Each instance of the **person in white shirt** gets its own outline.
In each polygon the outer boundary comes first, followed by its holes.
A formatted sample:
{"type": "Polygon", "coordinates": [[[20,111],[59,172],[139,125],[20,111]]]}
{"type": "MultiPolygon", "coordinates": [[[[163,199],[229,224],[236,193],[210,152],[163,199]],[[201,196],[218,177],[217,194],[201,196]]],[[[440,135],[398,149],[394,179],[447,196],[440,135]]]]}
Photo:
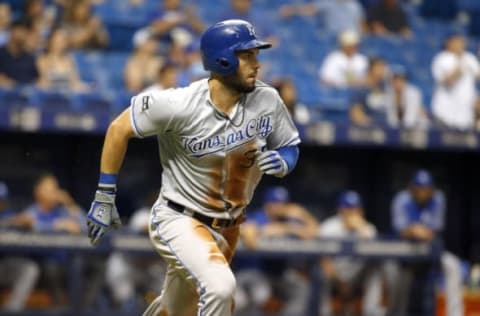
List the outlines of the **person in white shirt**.
{"type": "MultiPolygon", "coordinates": [[[[371,316],[380,315],[384,313],[380,303],[381,299],[381,274],[375,271],[375,266],[369,265],[361,259],[349,257],[340,257],[335,259],[327,258],[322,259],[321,264],[323,277],[322,284],[322,293],[320,310],[320,315],[325,316],[332,315],[330,304],[330,299],[335,291],[342,301],[343,313],[349,314],[353,312],[355,295],[359,290],[363,290],[363,294],[362,315],[367,315],[371,316]]],[[[357,239],[371,239],[375,238],[377,233],[376,228],[365,219],[363,215],[363,208],[360,195],[354,191],[347,191],[341,195],[338,204],[338,214],[329,218],[321,224],[319,236],[323,238],[356,240],[357,239]]]]}
{"type": "Polygon", "coordinates": [[[391,76],[386,91],[386,103],[387,121],[390,126],[396,128],[417,128],[424,129],[429,127],[429,120],[424,107],[422,97],[421,91],[407,80],[407,71],[402,65],[391,65],[390,70],[391,76]]]}
{"type": "Polygon", "coordinates": [[[363,86],[368,68],[368,58],[358,52],[358,45],[360,41],[360,37],[357,32],[348,30],[341,33],[338,38],[339,48],[327,55],[319,71],[319,75],[322,82],[327,85],[344,88],[344,87],[363,86]]]}
{"type": "Polygon", "coordinates": [[[445,45],[445,49],[435,56],[432,65],[432,71],[436,86],[432,101],[432,109],[434,117],[444,126],[461,130],[468,130],[473,128],[475,123],[475,115],[477,104],[477,92],[475,86],[475,82],[480,74],[480,65],[477,59],[472,53],[465,51],[466,41],[462,34],[458,33],[453,33],[448,36],[445,45]]]}

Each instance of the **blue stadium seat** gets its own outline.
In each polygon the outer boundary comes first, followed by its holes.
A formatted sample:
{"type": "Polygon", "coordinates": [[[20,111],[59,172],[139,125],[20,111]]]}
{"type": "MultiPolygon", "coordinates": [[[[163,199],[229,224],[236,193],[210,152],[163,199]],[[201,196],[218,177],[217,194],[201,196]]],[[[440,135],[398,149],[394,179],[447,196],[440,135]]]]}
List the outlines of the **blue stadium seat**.
{"type": "Polygon", "coordinates": [[[31,104],[40,107],[42,111],[53,112],[68,112],[72,110],[72,106],[69,94],[45,90],[37,89],[31,92],[30,100],[31,104]]]}
{"type": "Polygon", "coordinates": [[[28,106],[30,103],[29,98],[25,92],[20,89],[0,89],[0,101],[1,99],[0,107],[6,107],[10,108],[15,107],[21,107],[28,106]]]}
{"type": "Polygon", "coordinates": [[[100,114],[110,113],[111,101],[105,96],[101,94],[92,92],[94,93],[87,93],[77,94],[72,96],[72,101],[76,110],[78,111],[92,113],[102,113],[100,114]]]}

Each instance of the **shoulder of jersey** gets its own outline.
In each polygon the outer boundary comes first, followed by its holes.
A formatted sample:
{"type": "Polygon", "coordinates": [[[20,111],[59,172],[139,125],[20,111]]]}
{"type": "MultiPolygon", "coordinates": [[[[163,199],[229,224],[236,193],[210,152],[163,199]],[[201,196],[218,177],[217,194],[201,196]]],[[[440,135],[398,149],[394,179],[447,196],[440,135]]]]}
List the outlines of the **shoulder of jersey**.
{"type": "Polygon", "coordinates": [[[264,81],[257,80],[255,86],[256,87],[254,91],[250,93],[253,95],[258,96],[259,96],[263,98],[280,98],[277,90],[271,86],[263,82],[264,81]]]}

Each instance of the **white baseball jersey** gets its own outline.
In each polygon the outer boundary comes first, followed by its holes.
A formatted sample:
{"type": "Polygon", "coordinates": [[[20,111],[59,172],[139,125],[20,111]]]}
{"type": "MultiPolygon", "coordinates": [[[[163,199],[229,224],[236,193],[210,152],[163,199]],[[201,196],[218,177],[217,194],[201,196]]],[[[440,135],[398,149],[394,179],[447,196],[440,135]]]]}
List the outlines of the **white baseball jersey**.
{"type": "Polygon", "coordinates": [[[149,89],[132,98],[131,103],[131,123],[134,131],[138,137],[158,135],[160,158],[163,169],[161,196],[207,216],[222,218],[236,218],[248,204],[261,177],[261,173],[255,162],[256,153],[260,151],[298,144],[300,141],[298,132],[276,90],[260,81],[256,82],[256,88],[253,92],[243,95],[228,116],[216,109],[210,98],[208,78],[191,83],[188,87],[164,90],[149,89]]]}

